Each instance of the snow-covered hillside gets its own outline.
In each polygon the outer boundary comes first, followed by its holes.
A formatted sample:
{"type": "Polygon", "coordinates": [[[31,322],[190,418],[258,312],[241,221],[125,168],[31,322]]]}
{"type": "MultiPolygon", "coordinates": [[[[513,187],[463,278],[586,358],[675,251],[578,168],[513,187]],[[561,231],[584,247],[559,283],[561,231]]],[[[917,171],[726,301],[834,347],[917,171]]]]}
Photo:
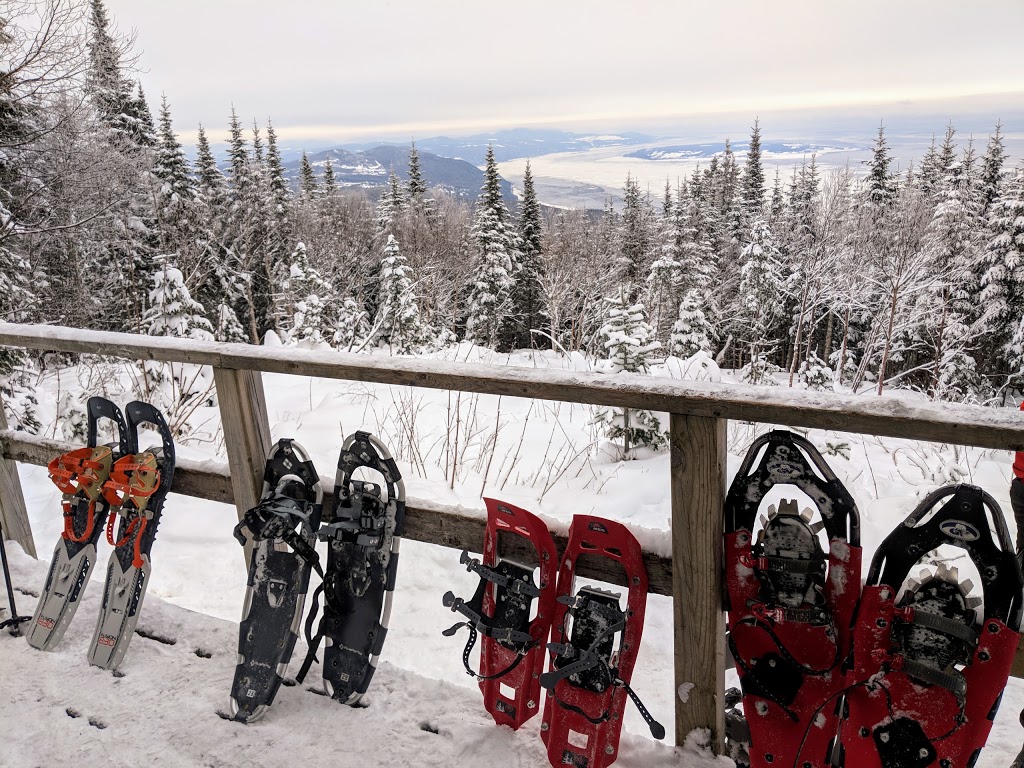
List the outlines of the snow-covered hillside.
{"type": "MultiPolygon", "coordinates": [[[[75,757],[80,765],[267,765],[330,758],[335,764],[529,766],[545,763],[536,719],[515,734],[493,726],[461,661],[462,640],[440,636],[457,619],[440,604],[442,593],[471,594],[476,579],[458,565],[458,551],[405,541],[391,626],[367,709],[349,710],[297,687],[283,688],[266,719],[248,728],[218,719],[216,712],[227,707],[245,580],[242,552],[230,533],[236,520],[233,507],[171,495],[154,548],[152,580],[139,627],[147,634],[177,641],[172,646],[147,637],[135,637],[118,678],[88,667],[84,650],[98,610],[100,567],[82,607],[55,654],[37,653],[23,641],[0,635],[0,676],[11,694],[0,702],[0,766],[47,765],[75,757]]],[[[575,512],[603,515],[629,524],[647,548],[668,551],[669,461],[667,452],[641,454],[635,461],[619,462],[612,447],[598,440],[591,407],[265,374],[264,381],[273,438],[293,437],[306,447],[322,476],[331,476],[343,436],[365,428],[389,443],[404,473],[410,497],[483,511],[482,494],[503,498],[540,513],[563,531],[575,512]]],[[[809,434],[855,497],[861,511],[865,558],[926,492],[949,481],[970,481],[990,491],[1009,514],[1010,453],[814,431],[809,434]]],[[[668,597],[651,595],[633,687],[671,734],[674,708],[672,604],[668,597]]],[[[31,614],[49,556],[62,528],[58,492],[40,467],[19,467],[41,562],[11,549],[20,611],[31,614]]],[[[105,363],[89,368],[49,370],[38,383],[39,416],[47,436],[62,437],[56,404],[99,393],[123,404],[133,398],[129,365],[105,363]]],[[[641,717],[629,706],[619,766],[708,766],[728,763],[654,744],[641,717]]],[[[1016,717],[1024,703],[1024,683],[1012,679],[980,766],[1007,766],[1024,737],[1016,717]]],[[[211,403],[192,412],[177,452],[186,458],[225,460],[217,407],[211,403]]],[[[463,344],[438,354],[451,359],[534,367],[588,368],[585,357],[522,352],[507,356],[463,344]]],[[[752,438],[768,427],[734,422],[729,425],[729,469],[733,473],[752,438]]],[[[653,373],[680,376],[687,369],[676,362],[653,373]]],[[[293,658],[292,674],[305,652],[301,642],[293,658]]],[[[895,392],[887,396],[915,398],[910,392],[895,392]]]]}

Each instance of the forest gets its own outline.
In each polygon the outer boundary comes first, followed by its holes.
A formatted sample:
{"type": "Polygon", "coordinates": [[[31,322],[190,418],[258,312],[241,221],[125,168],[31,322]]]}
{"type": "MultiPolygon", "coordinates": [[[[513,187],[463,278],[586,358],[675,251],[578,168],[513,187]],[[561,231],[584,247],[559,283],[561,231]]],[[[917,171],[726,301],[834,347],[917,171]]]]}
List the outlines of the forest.
{"type": "MultiPolygon", "coordinates": [[[[483,188],[471,204],[424,179],[414,144],[401,182],[394,168],[383,191],[339,186],[328,163],[318,175],[304,156],[298,180],[287,179],[272,121],[245,123],[230,107],[228,156],[218,159],[203,126],[191,161],[175,133],[169,97],[162,95],[155,113],[135,78],[133,40],[118,33],[101,0],[19,0],[0,13],[0,302],[3,320],[260,344],[272,334],[281,342],[353,352],[427,353],[463,340],[499,351],[542,347],[604,360],[605,370],[647,371],[655,360],[705,355],[746,383],[850,391],[911,388],[933,399],[999,405],[1021,388],[1024,375],[1024,167],[1010,168],[998,123],[985,143],[959,140],[954,125],[941,126],[929,150],[907,171],[896,173],[882,124],[867,167],[823,171],[811,155],[787,177],[770,180],[760,154],[761,126],[754,118],[748,153],[736,155],[727,142],[709,163],[653,196],[627,177],[620,207],[594,211],[551,208],[537,200],[529,165],[513,211],[503,201],[493,152],[488,153],[483,188]]],[[[53,361],[6,349],[1,370],[7,392],[30,390],[33,372],[53,361]]]]}

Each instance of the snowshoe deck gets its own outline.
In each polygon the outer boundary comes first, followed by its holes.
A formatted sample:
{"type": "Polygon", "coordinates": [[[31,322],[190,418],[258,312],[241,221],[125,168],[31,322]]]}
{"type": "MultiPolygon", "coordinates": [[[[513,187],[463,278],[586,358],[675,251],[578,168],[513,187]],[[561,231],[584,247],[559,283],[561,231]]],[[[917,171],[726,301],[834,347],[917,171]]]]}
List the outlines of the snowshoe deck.
{"type": "Polygon", "coordinates": [[[359,431],[345,439],[339,456],[335,488],[335,505],[319,530],[319,539],[328,542],[328,559],[323,582],[315,593],[314,602],[323,594],[323,614],[316,636],[311,633],[317,610],[316,601],[307,620],[306,631],[310,651],[297,679],[302,682],[322,639],[324,645],[322,671],[325,692],[338,701],[355,706],[368,688],[386,637],[395,583],[405,516],[405,489],[396,463],[384,445],[370,433],[359,431]],[[354,479],[354,473],[361,468],[372,470],[383,478],[383,483],[354,479]]]}
{"type": "Polygon", "coordinates": [[[750,447],[728,493],[725,508],[725,555],[729,640],[743,692],[743,705],[751,744],[734,746],[737,754],[747,747],[752,767],[800,765],[809,768],[827,765],[838,727],[834,699],[841,695],[843,680],[841,662],[848,656],[852,642],[850,627],[860,587],[859,517],[854,501],[813,445],[804,438],[781,429],[761,436],[750,447]],[[822,520],[812,525],[810,511],[800,513],[796,502],[784,500],[770,510],[756,541],[753,536],[760,505],[775,485],[792,485],[810,497],[822,520]],[[824,526],[830,547],[827,555],[822,550],[816,533],[824,526]]]}
{"type": "Polygon", "coordinates": [[[664,728],[651,717],[629,685],[642,635],[648,585],[648,578],[639,543],[624,525],[596,517],[576,514],[571,525],[568,543],[559,567],[556,602],[549,648],[552,660],[551,669],[540,678],[540,683],[548,692],[544,707],[541,735],[547,747],[550,765],[580,768],[605,768],[616,760],[626,697],[630,696],[658,739],[664,738],[664,728]],[[576,561],[582,555],[608,558],[622,564],[629,585],[625,611],[620,607],[619,595],[588,586],[574,592],[576,561]]]}
{"type": "Polygon", "coordinates": [[[79,605],[97,559],[97,546],[110,505],[101,492],[115,461],[136,451],[123,415],[115,404],[105,398],[91,397],[87,404],[88,433],[86,447],[57,458],[49,463],[50,476],[63,492],[64,531],[56,546],[44,586],[26,635],[29,644],[41,650],[51,650],[61,640],[79,605]],[[98,421],[105,418],[113,421],[118,431],[118,442],[112,445],[98,446],[98,421]]]}
{"type": "Polygon", "coordinates": [[[469,627],[470,635],[462,655],[466,671],[479,680],[486,708],[496,722],[517,729],[539,711],[540,693],[539,677],[543,671],[545,647],[553,616],[557,570],[557,551],[546,526],[540,518],[517,506],[485,497],[488,514],[482,562],[474,560],[464,550],[460,562],[481,578],[473,599],[466,602],[447,592],[442,603],[469,620],[458,624],[443,633],[450,636],[463,626],[469,627]],[[524,538],[533,546],[540,583],[534,582],[534,566],[521,564],[499,556],[499,533],[524,538]],[[470,667],[469,657],[478,635],[482,635],[479,674],[470,667]],[[537,613],[531,620],[535,600],[537,613]]]}
{"type": "Polygon", "coordinates": [[[928,496],[880,545],[872,561],[854,627],[853,666],[847,676],[847,718],[841,726],[846,765],[867,768],[922,768],[935,765],[950,768],[974,765],[989,734],[1018,644],[1024,582],[1002,512],[993,498],[981,489],[967,484],[941,488],[928,496]],[[983,607],[970,595],[973,585],[943,563],[911,580],[910,573],[927,554],[943,544],[963,549],[980,574],[983,607]]]}
{"type": "Polygon", "coordinates": [[[261,499],[257,507],[249,510],[235,528],[234,535],[243,546],[250,539],[253,543],[246,593],[239,630],[238,658],[231,693],[231,712],[234,720],[251,723],[263,716],[275,698],[287,669],[301,625],[301,620],[311,572],[314,568],[322,574],[314,547],[321,515],[322,491],[318,473],[302,446],[293,440],[282,437],[271,449],[265,467],[261,499]]]}
{"type": "Polygon", "coordinates": [[[162,414],[152,405],[135,400],[126,407],[127,425],[132,447],[137,447],[139,426],[149,424],[157,428],[161,439],[161,447],[123,456],[113,465],[110,478],[104,485],[104,496],[111,505],[106,529],[107,541],[115,547],[109,559],[100,614],[89,651],[89,663],[105,669],[114,669],[121,663],[134,634],[151,572],[150,555],[157,531],[164,501],[173,481],[175,454],[172,436],[162,414]],[[115,521],[119,516],[120,520],[115,538],[115,521]]]}

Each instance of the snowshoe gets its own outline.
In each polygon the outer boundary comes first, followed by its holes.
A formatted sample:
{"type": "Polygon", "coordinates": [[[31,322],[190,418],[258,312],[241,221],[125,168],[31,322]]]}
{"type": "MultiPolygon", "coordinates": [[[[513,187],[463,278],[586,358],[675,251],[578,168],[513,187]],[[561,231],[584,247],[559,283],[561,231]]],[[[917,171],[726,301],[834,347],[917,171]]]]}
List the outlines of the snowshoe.
{"type": "Polygon", "coordinates": [[[345,440],[340,453],[336,478],[334,506],[319,530],[319,539],[328,542],[328,559],[323,582],[314,594],[314,604],[306,623],[309,652],[297,678],[300,683],[314,660],[321,641],[325,643],[322,671],[324,691],[336,700],[356,707],[369,686],[387,633],[405,518],[405,489],[397,465],[383,444],[370,433],[359,431],[345,440]],[[354,479],[354,473],[362,467],[381,475],[383,483],[354,479]],[[315,636],[312,632],[321,593],[323,597],[323,615],[315,636]]]}
{"type": "Polygon", "coordinates": [[[231,714],[239,722],[253,722],[265,714],[279,690],[298,636],[311,570],[323,573],[315,548],[316,532],[321,518],[322,490],[318,473],[302,446],[293,440],[282,437],[271,449],[265,465],[261,498],[257,506],[247,511],[233,532],[240,544],[253,543],[246,593],[239,630],[238,659],[231,692],[231,714]]]}
{"type": "Polygon", "coordinates": [[[539,677],[543,671],[545,646],[553,618],[557,569],[557,551],[544,522],[525,510],[507,503],[485,498],[488,515],[482,562],[469,557],[468,551],[463,551],[460,562],[481,579],[473,597],[467,602],[448,592],[443,596],[443,605],[467,618],[444,632],[444,636],[453,636],[461,627],[469,627],[469,636],[463,654],[463,662],[467,673],[477,678],[484,696],[485,707],[497,723],[517,729],[539,711],[540,695],[539,677]],[[511,543],[507,537],[519,537],[527,540],[533,551],[527,565],[499,555],[499,534],[505,534],[500,544],[511,543]],[[471,668],[469,658],[479,633],[482,637],[479,674],[471,668]],[[539,585],[534,579],[534,568],[539,568],[539,585]],[[536,600],[536,614],[531,618],[536,600]]]}
{"type": "Polygon", "coordinates": [[[749,748],[750,765],[757,767],[800,765],[808,768],[827,765],[837,730],[835,699],[841,696],[843,677],[841,662],[848,656],[852,641],[850,628],[860,587],[859,517],[854,501],[813,445],[803,437],[779,429],[758,437],[750,447],[728,493],[725,506],[725,557],[729,642],[743,691],[743,708],[749,730],[749,748]],[[755,540],[755,525],[761,502],[776,485],[792,485],[812,500],[821,519],[814,524],[811,510],[799,511],[797,501],[784,500],[769,509],[755,540]],[[823,551],[817,534],[823,527],[828,537],[828,554],[823,551]]]}
{"type": "Polygon", "coordinates": [[[616,761],[627,693],[634,702],[656,739],[664,738],[665,728],[652,717],[629,685],[642,635],[648,585],[648,578],[639,543],[624,525],[596,517],[576,514],[570,527],[568,543],[560,564],[550,644],[551,669],[540,677],[540,685],[547,689],[541,731],[552,767],[603,768],[616,761]],[[629,585],[625,611],[620,606],[618,594],[587,586],[574,591],[576,564],[580,555],[611,559],[622,566],[629,585]]]}
{"type": "Polygon", "coordinates": [[[53,459],[48,466],[50,477],[62,492],[64,531],[56,546],[44,586],[26,635],[29,644],[41,650],[50,650],[61,640],[79,605],[97,558],[97,546],[110,505],[101,491],[115,461],[136,451],[123,415],[115,404],[103,398],[91,397],[87,404],[88,427],[87,446],[53,459]],[[103,418],[112,420],[118,429],[118,443],[98,446],[98,421],[103,418]]]}
{"type": "Polygon", "coordinates": [[[924,499],[905,521],[882,542],[873,558],[854,626],[853,664],[847,676],[847,716],[841,727],[846,764],[860,768],[954,768],[975,765],[990,731],[1019,641],[1024,581],[1000,507],[991,496],[975,486],[965,484],[941,488],[924,499]],[[944,563],[923,570],[916,579],[908,577],[927,555],[943,544],[963,549],[981,577],[981,598],[970,596],[974,585],[944,563]]]}
{"type": "Polygon", "coordinates": [[[150,557],[165,499],[172,485],[175,462],[173,439],[162,414],[151,405],[136,400],[126,407],[127,426],[131,447],[137,449],[139,425],[150,424],[159,431],[161,447],[124,455],[113,464],[108,480],[103,484],[103,495],[110,506],[105,537],[114,548],[107,569],[101,610],[89,652],[90,663],[105,669],[115,669],[121,662],[134,634],[151,571],[150,557]],[[120,522],[116,538],[114,531],[118,517],[120,522]]]}

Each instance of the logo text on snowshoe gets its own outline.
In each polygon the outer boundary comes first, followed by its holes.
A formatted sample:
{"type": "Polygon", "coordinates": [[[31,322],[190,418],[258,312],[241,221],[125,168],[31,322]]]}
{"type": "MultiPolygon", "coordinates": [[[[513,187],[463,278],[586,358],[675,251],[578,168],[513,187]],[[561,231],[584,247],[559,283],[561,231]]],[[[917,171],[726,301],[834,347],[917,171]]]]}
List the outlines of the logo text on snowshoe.
{"type": "Polygon", "coordinates": [[[980,538],[980,534],[977,528],[966,521],[955,519],[951,519],[941,523],[939,527],[944,534],[951,538],[964,541],[974,541],[980,538]]]}

